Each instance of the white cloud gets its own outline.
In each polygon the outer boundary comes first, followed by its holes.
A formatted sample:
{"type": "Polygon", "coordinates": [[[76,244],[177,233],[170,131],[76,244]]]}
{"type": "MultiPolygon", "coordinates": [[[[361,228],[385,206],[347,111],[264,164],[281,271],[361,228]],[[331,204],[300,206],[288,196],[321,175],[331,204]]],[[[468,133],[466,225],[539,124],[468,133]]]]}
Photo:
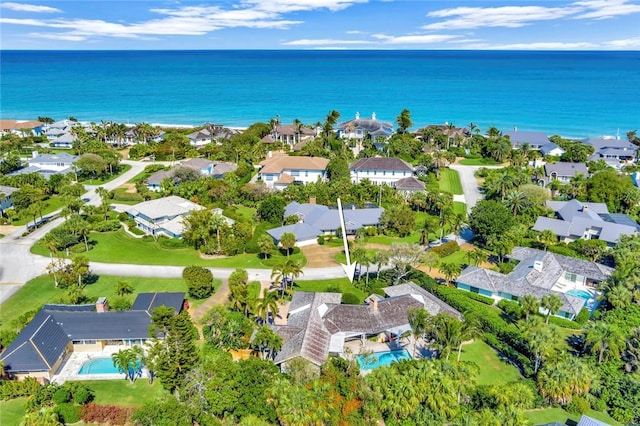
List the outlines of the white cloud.
{"type": "Polygon", "coordinates": [[[0,3],[0,7],[15,11],[27,12],[42,13],[57,13],[62,11],[56,8],[45,6],[26,4],[11,2],[4,2],[0,3]]]}
{"type": "Polygon", "coordinates": [[[511,50],[580,50],[598,48],[597,44],[586,42],[533,42],[531,43],[521,43],[491,46],[490,49],[511,50]]]}
{"type": "Polygon", "coordinates": [[[368,2],[368,0],[246,0],[242,3],[250,8],[281,14],[289,12],[308,11],[322,9],[326,9],[332,11],[336,11],[343,10],[355,4],[368,2]]]}
{"type": "Polygon", "coordinates": [[[515,28],[529,25],[534,22],[546,20],[554,20],[563,17],[570,16],[576,12],[576,7],[554,7],[532,6],[503,6],[499,7],[460,7],[429,12],[426,16],[434,18],[448,18],[442,21],[423,26],[423,29],[432,30],[461,29],[466,29],[486,27],[500,27],[515,28]]]}
{"type": "Polygon", "coordinates": [[[618,16],[622,16],[640,12],[640,4],[628,4],[626,0],[587,0],[573,3],[575,5],[584,8],[585,11],[576,16],[577,19],[606,19],[618,16]]]}
{"type": "Polygon", "coordinates": [[[440,35],[436,34],[422,35],[391,36],[383,34],[374,34],[373,37],[387,44],[421,44],[438,43],[448,41],[460,36],[455,35],[440,35]]]}
{"type": "Polygon", "coordinates": [[[282,43],[283,45],[296,46],[318,46],[341,45],[350,45],[369,44],[372,42],[361,40],[350,40],[328,39],[300,39],[282,43]]]}
{"type": "Polygon", "coordinates": [[[640,49],[640,37],[633,37],[635,38],[622,39],[609,41],[604,43],[606,47],[614,49],[621,49],[636,50],[640,49]]]}

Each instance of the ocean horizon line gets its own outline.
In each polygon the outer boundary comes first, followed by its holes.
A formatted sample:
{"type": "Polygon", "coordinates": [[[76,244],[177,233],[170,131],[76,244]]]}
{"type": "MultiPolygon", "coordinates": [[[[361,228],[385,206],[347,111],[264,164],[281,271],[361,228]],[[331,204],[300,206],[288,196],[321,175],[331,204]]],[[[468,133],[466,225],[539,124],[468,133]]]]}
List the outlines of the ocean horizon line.
{"type": "Polygon", "coordinates": [[[329,51],[327,52],[355,51],[410,52],[520,52],[533,53],[537,52],[546,53],[576,53],[583,52],[587,53],[591,52],[598,53],[610,52],[629,53],[640,53],[640,49],[529,49],[484,49],[480,48],[474,49],[429,48],[425,49],[371,48],[343,48],[321,47],[315,47],[311,48],[281,48],[245,49],[241,48],[195,49],[121,49],[123,48],[86,49],[0,49],[0,53],[5,52],[182,52],[216,52],[235,51],[250,52],[254,51],[277,52],[316,52],[329,51]]]}

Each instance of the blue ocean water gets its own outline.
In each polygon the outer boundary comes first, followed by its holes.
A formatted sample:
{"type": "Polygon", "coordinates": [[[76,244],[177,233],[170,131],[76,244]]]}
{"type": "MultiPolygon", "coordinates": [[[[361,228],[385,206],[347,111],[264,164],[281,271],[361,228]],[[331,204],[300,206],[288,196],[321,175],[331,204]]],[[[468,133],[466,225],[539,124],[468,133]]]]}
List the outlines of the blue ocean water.
{"type": "Polygon", "coordinates": [[[402,109],[409,109],[415,128],[430,124],[452,123],[462,127],[474,121],[484,132],[490,125],[502,129],[540,130],[553,134],[578,137],[624,134],[640,127],[640,52],[423,51],[285,51],[0,51],[0,114],[2,118],[30,119],[42,115],[58,119],[74,116],[80,120],[184,124],[197,125],[209,122],[232,126],[245,126],[279,116],[282,123],[290,123],[296,118],[307,124],[323,121],[329,111],[335,109],[341,113],[340,121],[352,118],[357,111],[363,117],[376,113],[378,119],[394,122],[402,109]]]}

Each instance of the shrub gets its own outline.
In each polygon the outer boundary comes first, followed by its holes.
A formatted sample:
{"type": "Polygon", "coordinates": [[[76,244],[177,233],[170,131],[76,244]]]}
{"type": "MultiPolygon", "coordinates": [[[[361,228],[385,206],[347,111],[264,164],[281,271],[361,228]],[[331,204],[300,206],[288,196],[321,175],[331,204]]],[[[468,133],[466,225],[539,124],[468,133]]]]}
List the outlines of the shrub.
{"type": "Polygon", "coordinates": [[[113,298],[110,303],[110,308],[116,311],[125,311],[130,309],[132,305],[132,303],[127,297],[123,296],[118,296],[114,298],[113,298]]]}
{"type": "Polygon", "coordinates": [[[322,236],[318,236],[317,241],[318,245],[324,245],[325,243],[325,237],[321,235],[322,236]]]}
{"type": "Polygon", "coordinates": [[[575,319],[575,322],[582,325],[586,324],[590,317],[590,313],[588,309],[585,307],[583,307],[575,319]]]}
{"type": "Polygon", "coordinates": [[[73,401],[77,404],[83,405],[93,400],[94,395],[92,390],[80,383],[76,382],[72,382],[71,385],[73,397],[73,401]]]}
{"type": "Polygon", "coordinates": [[[352,293],[343,293],[342,296],[342,303],[345,304],[358,305],[360,304],[360,300],[357,295],[356,295],[352,293]]]}
{"type": "Polygon", "coordinates": [[[548,251],[553,253],[570,257],[581,257],[577,255],[576,251],[566,246],[560,245],[558,246],[550,246],[548,247],[548,251]]]}
{"type": "Polygon", "coordinates": [[[7,347],[14,341],[17,336],[17,331],[4,329],[5,330],[0,330],[0,350],[7,347]]]}
{"type": "Polygon", "coordinates": [[[565,328],[577,330],[582,328],[582,325],[574,321],[568,319],[555,316],[550,316],[549,319],[549,323],[565,328]]]}
{"type": "Polygon", "coordinates": [[[77,405],[66,403],[57,404],[54,408],[55,414],[56,412],[64,424],[71,424],[79,422],[81,420],[80,413],[81,407],[77,405]]]}
{"type": "Polygon", "coordinates": [[[115,219],[111,220],[102,221],[95,223],[92,227],[93,230],[99,232],[109,232],[118,230],[121,226],[121,224],[119,220],[115,219]]]}
{"type": "Polygon", "coordinates": [[[93,403],[89,403],[82,407],[80,414],[83,421],[87,423],[96,423],[103,424],[107,423],[113,425],[123,425],[131,422],[134,408],[128,407],[120,407],[112,405],[100,405],[93,403]]]}
{"type": "Polygon", "coordinates": [[[450,255],[460,250],[459,244],[455,241],[448,241],[440,246],[432,248],[431,251],[440,257],[445,257],[450,255]]]}
{"type": "Polygon", "coordinates": [[[43,386],[34,378],[28,377],[21,381],[13,380],[6,380],[0,381],[0,395],[1,399],[6,400],[34,395],[43,386]]]}
{"type": "Polygon", "coordinates": [[[495,300],[493,298],[475,293],[469,291],[461,290],[460,289],[461,293],[459,294],[463,294],[467,297],[474,300],[484,304],[486,305],[490,305],[490,306],[495,304],[495,300]]]}
{"type": "Polygon", "coordinates": [[[591,408],[589,402],[586,398],[579,396],[574,396],[571,401],[566,407],[566,411],[572,414],[576,415],[580,415],[586,412],[591,408]]]}
{"type": "Polygon", "coordinates": [[[184,241],[184,240],[176,238],[160,237],[158,239],[158,244],[163,248],[171,249],[176,248],[185,248],[190,246],[184,241]]]}
{"type": "Polygon", "coordinates": [[[507,315],[518,318],[522,316],[522,310],[520,306],[517,302],[509,300],[503,299],[498,303],[498,307],[504,311],[507,315]]]}
{"type": "Polygon", "coordinates": [[[214,292],[213,277],[211,271],[203,267],[197,266],[189,266],[184,269],[182,275],[185,280],[191,296],[197,299],[203,299],[208,297],[214,292]]]}
{"type": "Polygon", "coordinates": [[[69,388],[64,386],[59,388],[58,388],[53,395],[53,402],[56,404],[61,404],[66,403],[71,401],[72,397],[71,392],[69,388]]]}

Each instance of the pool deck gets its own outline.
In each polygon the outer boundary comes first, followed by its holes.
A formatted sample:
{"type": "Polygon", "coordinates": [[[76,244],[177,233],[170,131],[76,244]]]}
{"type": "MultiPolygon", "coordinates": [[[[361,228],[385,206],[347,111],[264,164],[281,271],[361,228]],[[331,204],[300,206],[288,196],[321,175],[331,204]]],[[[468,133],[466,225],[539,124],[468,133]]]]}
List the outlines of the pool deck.
{"type": "Polygon", "coordinates": [[[83,364],[88,361],[95,358],[110,358],[112,354],[118,352],[118,350],[127,348],[123,346],[106,346],[102,351],[80,352],[75,352],[71,353],[69,358],[59,373],[54,376],[52,382],[59,384],[62,384],[67,381],[98,380],[120,380],[124,379],[124,374],[87,374],[79,375],[78,373],[83,364]]]}

